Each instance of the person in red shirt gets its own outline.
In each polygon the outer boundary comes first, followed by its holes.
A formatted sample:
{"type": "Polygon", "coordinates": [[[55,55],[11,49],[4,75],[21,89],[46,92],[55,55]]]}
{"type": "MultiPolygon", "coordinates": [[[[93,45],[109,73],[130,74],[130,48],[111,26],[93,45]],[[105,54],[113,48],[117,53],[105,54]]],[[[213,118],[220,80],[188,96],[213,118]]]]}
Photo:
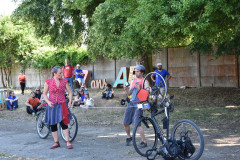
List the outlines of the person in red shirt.
{"type": "Polygon", "coordinates": [[[25,103],[27,107],[26,109],[27,113],[32,114],[34,117],[39,108],[38,107],[40,106],[41,102],[37,97],[36,99],[36,95],[35,92],[31,92],[31,97],[27,99],[26,103],[25,103]]]}
{"type": "Polygon", "coordinates": [[[70,84],[71,90],[73,92],[74,92],[73,85],[73,80],[72,76],[73,78],[74,67],[73,66],[69,64],[69,60],[67,59],[65,59],[65,64],[62,69],[62,70],[64,74],[64,78],[67,79],[69,84],[70,84]]]}
{"type": "Polygon", "coordinates": [[[22,70],[21,69],[20,73],[19,77],[18,77],[21,88],[22,92],[21,94],[24,95],[24,91],[26,84],[26,75],[24,75],[24,71],[22,70]]]}

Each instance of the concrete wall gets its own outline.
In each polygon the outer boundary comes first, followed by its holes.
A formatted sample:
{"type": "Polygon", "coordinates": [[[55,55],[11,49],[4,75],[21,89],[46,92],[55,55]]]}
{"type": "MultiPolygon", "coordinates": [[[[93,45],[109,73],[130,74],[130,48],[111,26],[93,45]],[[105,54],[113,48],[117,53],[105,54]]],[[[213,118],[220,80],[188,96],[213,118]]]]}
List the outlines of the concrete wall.
{"type": "Polygon", "coordinates": [[[198,59],[197,55],[191,55],[190,56],[189,51],[182,47],[183,48],[172,48],[168,49],[168,64],[169,64],[168,68],[169,72],[173,75],[172,79],[169,81],[169,85],[172,87],[186,86],[193,87],[197,87],[199,86],[198,67],[198,59]]]}
{"type": "Polygon", "coordinates": [[[224,55],[226,56],[221,56],[216,59],[214,56],[200,56],[201,66],[200,71],[201,69],[201,86],[225,87],[238,87],[238,83],[237,64],[237,56],[231,55],[224,55]]]}
{"type": "MultiPolygon", "coordinates": [[[[46,79],[51,78],[51,70],[49,69],[44,69],[40,71],[36,69],[32,68],[28,68],[25,70],[26,80],[26,87],[29,88],[35,88],[39,87],[43,88],[44,84],[46,79]]],[[[20,65],[17,64],[13,66],[12,71],[12,86],[18,88],[20,88],[19,81],[18,82],[18,77],[20,73],[21,68],[20,65]]],[[[0,83],[0,87],[3,87],[2,83],[0,83]]]]}
{"type": "MultiPolygon", "coordinates": [[[[169,82],[169,87],[178,87],[182,86],[195,87],[239,87],[240,79],[239,69],[240,67],[240,61],[238,56],[230,55],[221,56],[216,59],[214,56],[209,56],[196,54],[190,55],[189,50],[184,47],[180,47],[178,48],[167,48],[160,50],[156,51],[152,58],[153,66],[160,62],[163,64],[163,68],[167,69],[172,76],[172,78],[169,82]]],[[[93,64],[83,65],[80,68],[91,71],[91,76],[90,80],[101,80],[106,79],[107,83],[114,84],[116,78],[119,72],[121,67],[128,67],[137,65],[135,60],[127,61],[129,60],[112,60],[100,58],[93,64]]],[[[51,77],[51,73],[50,69],[45,69],[40,71],[32,68],[28,68],[25,72],[27,79],[27,87],[32,88],[43,87],[44,83],[46,79],[51,77]]],[[[19,73],[20,69],[19,65],[15,65],[12,71],[12,77],[13,87],[19,87],[18,78],[19,73]]],[[[2,83],[0,83],[0,87],[2,87],[2,83]]]]}
{"type": "MultiPolygon", "coordinates": [[[[110,59],[99,58],[94,64],[82,65],[81,64],[81,69],[85,70],[89,70],[91,72],[91,76],[90,81],[91,82],[91,80],[101,80],[106,79],[107,83],[109,83],[113,85],[121,67],[128,67],[137,65],[135,60],[108,60],[110,59]]],[[[32,68],[28,68],[25,70],[25,74],[27,78],[26,88],[34,88],[39,87],[43,88],[46,79],[51,78],[51,69],[44,69],[40,71],[36,69],[32,68]]],[[[20,66],[16,64],[13,68],[12,71],[12,81],[13,87],[15,87],[19,88],[18,76],[21,68],[20,66]]],[[[0,87],[3,87],[2,83],[0,83],[0,87]]],[[[88,84],[89,87],[91,83],[88,84]]]]}
{"type": "Polygon", "coordinates": [[[221,56],[217,58],[213,56],[201,55],[196,53],[191,55],[189,52],[189,50],[184,47],[180,47],[176,48],[171,48],[160,50],[157,54],[153,55],[153,64],[160,62],[163,64],[163,68],[167,69],[172,76],[172,78],[169,82],[169,87],[178,87],[182,86],[195,87],[239,87],[240,79],[239,71],[240,65],[240,61],[238,56],[232,55],[227,55],[221,56]]]}

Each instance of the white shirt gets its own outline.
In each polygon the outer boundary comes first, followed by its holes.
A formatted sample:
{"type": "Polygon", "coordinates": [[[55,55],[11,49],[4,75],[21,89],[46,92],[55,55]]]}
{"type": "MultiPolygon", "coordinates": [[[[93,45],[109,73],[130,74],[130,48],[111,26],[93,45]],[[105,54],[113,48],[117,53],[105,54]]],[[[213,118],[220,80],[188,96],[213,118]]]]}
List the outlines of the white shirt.
{"type": "Polygon", "coordinates": [[[84,100],[86,105],[91,106],[95,105],[92,103],[95,101],[91,98],[86,99],[84,100]]]}

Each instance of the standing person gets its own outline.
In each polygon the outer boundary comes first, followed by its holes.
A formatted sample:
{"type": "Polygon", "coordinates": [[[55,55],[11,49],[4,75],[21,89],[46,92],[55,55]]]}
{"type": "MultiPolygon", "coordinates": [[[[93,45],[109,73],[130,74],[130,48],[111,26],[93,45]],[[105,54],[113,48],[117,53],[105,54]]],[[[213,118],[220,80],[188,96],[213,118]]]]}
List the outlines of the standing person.
{"type": "Polygon", "coordinates": [[[62,69],[62,70],[64,74],[64,78],[67,79],[69,84],[70,84],[71,90],[73,92],[74,92],[73,85],[73,77],[72,79],[73,75],[74,67],[73,66],[69,64],[69,60],[67,59],[65,59],[65,64],[62,69]]]}
{"type": "Polygon", "coordinates": [[[71,106],[73,95],[71,91],[71,89],[68,83],[67,79],[62,78],[63,76],[63,72],[61,68],[62,67],[56,66],[52,68],[52,78],[46,80],[46,82],[44,86],[44,92],[43,94],[44,98],[48,105],[47,104],[45,115],[45,123],[49,124],[51,127],[52,135],[54,139],[54,143],[50,148],[50,149],[54,149],[61,146],[60,145],[58,138],[58,129],[57,124],[59,123],[63,130],[64,137],[66,138],[66,144],[68,149],[72,149],[73,147],[71,143],[69,141],[69,131],[68,126],[69,122],[69,118],[72,117],[70,112],[67,106],[71,106]],[[68,92],[69,96],[69,100],[68,105],[65,98],[65,90],[68,92]],[[49,99],[47,95],[49,91],[49,99]]]}
{"type": "Polygon", "coordinates": [[[24,75],[24,71],[22,70],[21,69],[20,73],[19,77],[18,77],[21,88],[22,93],[20,94],[24,95],[24,91],[26,84],[26,75],[24,75]]]}
{"type": "Polygon", "coordinates": [[[77,69],[76,67],[75,72],[76,80],[79,82],[80,88],[82,85],[85,86],[85,83],[83,75],[84,76],[83,70],[82,72],[82,69],[81,69],[79,64],[77,64],[77,69]]]}
{"type": "Polygon", "coordinates": [[[31,92],[31,97],[27,99],[27,101],[25,103],[26,107],[27,106],[26,110],[28,114],[33,114],[31,115],[35,116],[37,111],[38,111],[40,104],[41,106],[41,102],[37,97],[36,99],[36,94],[35,92],[31,92]]]}
{"type": "Polygon", "coordinates": [[[161,87],[160,88],[161,95],[162,94],[166,93],[165,92],[165,83],[164,85],[163,79],[165,80],[167,84],[167,82],[170,78],[171,80],[171,76],[172,77],[168,71],[162,68],[162,63],[157,63],[157,68],[154,72],[158,73],[158,74],[152,74],[151,77],[151,79],[155,82],[155,86],[161,87]],[[162,79],[159,75],[158,75],[159,73],[162,77],[164,78],[162,79]]]}
{"type": "MultiPolygon", "coordinates": [[[[130,89],[126,86],[124,86],[124,89],[128,97],[129,96],[131,95],[130,104],[129,102],[126,108],[123,119],[123,124],[126,134],[127,132],[126,146],[130,146],[129,145],[132,140],[132,138],[130,134],[130,125],[132,122],[135,127],[138,121],[139,121],[140,117],[143,113],[143,111],[142,110],[138,110],[137,105],[138,102],[139,104],[139,100],[137,96],[137,95],[140,89],[143,88],[144,77],[143,76],[145,72],[145,67],[142,65],[137,65],[135,68],[135,73],[136,77],[132,82],[130,88],[130,89]]],[[[142,142],[141,141],[140,148],[142,148],[147,147],[146,138],[145,140],[144,131],[143,129],[140,125],[138,128],[138,131],[140,134],[142,142]]],[[[144,86],[144,88],[145,88],[149,87],[149,83],[146,79],[144,86]]]]}
{"type": "Polygon", "coordinates": [[[18,106],[18,98],[15,96],[14,91],[10,91],[9,93],[9,97],[6,98],[7,108],[8,109],[11,111],[16,109],[18,106]]]}

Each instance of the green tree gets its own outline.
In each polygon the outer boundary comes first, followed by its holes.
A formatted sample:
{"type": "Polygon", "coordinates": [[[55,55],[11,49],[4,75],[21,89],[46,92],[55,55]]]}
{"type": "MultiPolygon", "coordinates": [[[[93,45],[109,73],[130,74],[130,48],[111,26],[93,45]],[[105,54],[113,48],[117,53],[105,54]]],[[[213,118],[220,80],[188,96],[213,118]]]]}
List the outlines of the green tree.
{"type": "Polygon", "coordinates": [[[24,25],[19,22],[18,24],[13,23],[9,17],[0,17],[0,67],[1,77],[2,83],[4,87],[10,87],[12,82],[11,79],[11,70],[13,65],[17,63],[21,63],[23,70],[27,63],[26,58],[27,56],[31,55],[32,52],[36,45],[34,42],[33,34],[30,32],[32,29],[30,25],[26,24],[24,25]]]}
{"type": "Polygon", "coordinates": [[[14,12],[13,17],[16,19],[21,19],[27,22],[31,22],[34,27],[35,27],[37,35],[41,37],[48,35],[50,36],[50,43],[56,46],[69,46],[73,44],[81,46],[82,38],[82,33],[85,29],[84,23],[82,19],[83,18],[80,10],[76,7],[72,1],[62,0],[22,0],[22,2],[19,6],[14,12]]]}
{"type": "Polygon", "coordinates": [[[52,44],[67,44],[71,45],[81,41],[83,31],[87,31],[87,43],[90,56],[95,59],[101,55],[114,59],[129,58],[127,59],[137,58],[141,63],[145,64],[149,63],[147,60],[156,49],[167,47],[189,46],[192,51],[198,51],[211,53],[213,45],[218,47],[217,54],[231,54],[229,53],[239,54],[240,48],[239,34],[240,16],[240,3],[236,0],[156,0],[74,0],[70,1],[64,0],[44,0],[40,1],[34,0],[24,0],[18,9],[14,13],[15,17],[21,18],[34,24],[39,35],[50,35],[52,44]],[[84,27],[83,15],[87,16],[89,22],[87,28],[84,27]]]}

